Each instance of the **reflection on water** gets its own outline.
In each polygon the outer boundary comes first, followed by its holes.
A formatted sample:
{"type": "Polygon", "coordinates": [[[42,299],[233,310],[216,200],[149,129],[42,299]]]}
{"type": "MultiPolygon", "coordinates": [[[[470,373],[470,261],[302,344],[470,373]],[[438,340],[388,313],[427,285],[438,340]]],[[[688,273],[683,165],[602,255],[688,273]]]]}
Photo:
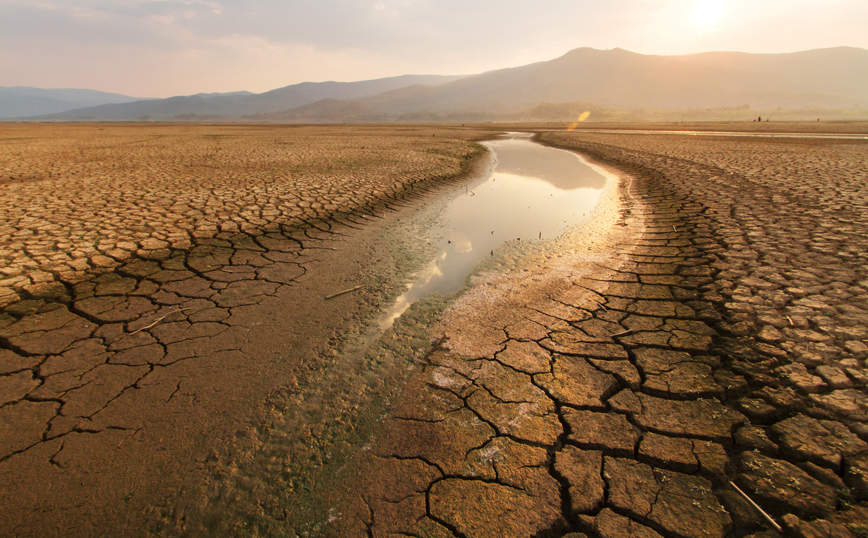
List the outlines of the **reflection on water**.
{"type": "Polygon", "coordinates": [[[452,201],[443,214],[442,225],[447,232],[440,251],[431,263],[417,274],[415,280],[379,320],[380,329],[384,331],[418,299],[435,292],[447,294],[458,290],[476,265],[506,241],[548,239],[556,238],[569,226],[579,223],[584,215],[595,207],[606,179],[583,162],[576,154],[539,145],[524,138],[514,138],[485,143],[495,153],[496,165],[483,182],[452,201]]]}

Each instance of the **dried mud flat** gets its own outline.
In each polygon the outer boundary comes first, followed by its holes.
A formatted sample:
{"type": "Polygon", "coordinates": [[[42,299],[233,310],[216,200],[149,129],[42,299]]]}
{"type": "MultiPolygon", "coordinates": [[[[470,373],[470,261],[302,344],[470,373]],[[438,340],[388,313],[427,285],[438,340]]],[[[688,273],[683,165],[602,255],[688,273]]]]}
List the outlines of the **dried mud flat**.
{"type": "Polygon", "coordinates": [[[340,128],[247,126],[121,125],[11,125],[0,126],[0,212],[0,306],[0,535],[147,535],[184,516],[176,501],[197,496],[191,492],[214,476],[217,458],[247,434],[250,418],[276,388],[303,385],[331,360],[344,323],[368,311],[401,260],[389,258],[381,237],[392,216],[424,191],[465,176],[480,149],[471,142],[473,131],[422,127],[340,128]],[[368,288],[325,302],[323,296],[362,283],[368,288]]]}
{"type": "MultiPolygon", "coordinates": [[[[30,223],[9,253],[11,299],[0,324],[3,438],[0,465],[4,530],[11,535],[165,534],[266,536],[779,536],[729,484],[730,479],[782,525],[787,536],[860,536],[868,532],[868,401],[866,395],[868,292],[866,198],[868,142],[856,140],[780,140],[579,133],[541,133],[541,142],[578,151],[617,174],[590,224],[538,249],[510,251],[481,270],[468,290],[439,316],[413,311],[386,336],[386,350],[365,363],[366,372],[332,375],[341,326],[370,313],[365,301],[342,295],[338,304],[321,302],[326,290],[366,275],[355,259],[380,251],[366,229],[388,236],[379,214],[384,204],[411,203],[407,185],[460,176],[474,150],[465,140],[483,133],[414,127],[405,132],[341,128],[308,131],[302,147],[319,147],[325,156],[306,172],[334,163],[334,145],[353,148],[363,158],[394,148],[395,160],[328,170],[305,187],[313,192],[336,180],[340,186],[275,208],[296,208],[264,219],[268,199],[297,195],[298,186],[261,192],[262,176],[232,192],[238,173],[225,175],[228,186],[211,186],[204,171],[165,199],[142,194],[126,220],[99,218],[129,192],[98,209],[74,201],[75,179],[59,185],[16,168],[2,189],[29,189],[6,207],[34,209],[56,202],[36,223],[71,211],[58,228],[30,223]],[[40,240],[75,222],[75,209],[92,212],[96,236],[137,232],[139,208],[156,223],[127,258],[120,240],[86,252],[84,258],[108,257],[78,270],[40,240]],[[290,461],[292,422],[316,383],[347,394],[321,399],[335,423],[326,429],[316,421],[299,437],[310,447],[303,460],[290,461]],[[358,178],[362,178],[348,206],[336,201],[358,178]],[[188,235],[154,236],[173,224],[188,235]],[[373,388],[340,385],[346,379],[371,381],[373,388]],[[284,355],[312,368],[287,365],[284,355]],[[303,469],[320,469],[305,480],[303,469]]],[[[236,161],[286,133],[266,127],[236,161]]],[[[55,247],[64,254],[88,248],[73,236],[55,247]]],[[[144,177],[134,191],[140,194],[155,182],[144,177]]],[[[207,127],[191,127],[191,140],[204,136],[207,127]]],[[[78,194],[95,193],[96,180],[78,194]]]]}
{"type": "Polygon", "coordinates": [[[577,151],[621,174],[621,186],[598,211],[591,226],[507,270],[482,271],[469,291],[452,304],[429,332],[437,342],[423,357],[358,467],[356,498],[336,504],[334,520],[313,532],[337,536],[596,536],[600,537],[863,536],[868,532],[868,405],[866,368],[868,321],[866,189],[868,145],[865,141],[782,140],[543,132],[542,142],[577,151]],[[782,527],[779,534],[733,486],[733,482],[782,527]]]}

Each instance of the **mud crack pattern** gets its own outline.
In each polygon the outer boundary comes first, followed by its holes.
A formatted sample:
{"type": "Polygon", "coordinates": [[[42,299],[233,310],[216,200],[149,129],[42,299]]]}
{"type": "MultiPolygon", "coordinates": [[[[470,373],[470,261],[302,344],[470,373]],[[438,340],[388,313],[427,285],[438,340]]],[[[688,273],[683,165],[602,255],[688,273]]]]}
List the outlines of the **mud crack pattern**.
{"type": "MultiPolygon", "coordinates": [[[[0,128],[0,213],[0,477],[0,534],[45,536],[55,534],[141,534],[144,524],[153,525],[184,490],[207,459],[207,446],[234,423],[229,419],[260,404],[276,371],[285,383],[294,381],[293,368],[280,365],[295,352],[298,363],[316,363],[315,327],[296,325],[294,334],[254,333],[306,309],[307,270],[336,251],[342,239],[431,188],[462,176],[481,148],[466,140],[468,133],[407,127],[346,129],[230,126],[180,126],[20,125],[0,128]],[[148,496],[154,488],[164,491],[163,498],[148,496]]],[[[346,313],[334,305],[328,315],[339,321],[346,313]]]]}
{"type": "Polygon", "coordinates": [[[701,139],[667,136],[544,133],[541,141],[579,152],[622,173],[619,223],[610,234],[611,247],[594,249],[565,272],[543,267],[524,277],[493,277],[476,283],[475,298],[458,300],[440,329],[442,338],[424,359],[372,443],[354,502],[346,502],[328,528],[334,535],[480,537],[522,536],[669,537],[779,536],[729,484],[732,479],[783,526],[787,536],[852,536],[866,533],[868,409],[865,370],[868,309],[866,191],[868,145],[861,141],[701,139]]]}

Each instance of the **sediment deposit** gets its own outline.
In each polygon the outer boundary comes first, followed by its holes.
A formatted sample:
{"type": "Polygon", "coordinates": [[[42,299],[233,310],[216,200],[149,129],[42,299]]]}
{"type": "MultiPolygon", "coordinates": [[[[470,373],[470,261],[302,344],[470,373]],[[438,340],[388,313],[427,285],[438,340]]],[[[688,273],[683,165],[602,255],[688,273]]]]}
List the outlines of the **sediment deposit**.
{"type": "MultiPolygon", "coordinates": [[[[296,384],[335,346],[346,320],[353,317],[377,288],[324,303],[323,296],[358,283],[363,271],[375,269],[362,230],[387,221],[384,216],[427,189],[462,176],[479,150],[468,131],[414,127],[377,128],[168,125],[10,125],[0,127],[3,160],[0,164],[0,302],[0,505],[3,533],[12,535],[125,534],[154,531],[177,512],[177,499],[205,480],[205,461],[222,439],[245,435],[243,426],[275,387],[296,384]]],[[[381,273],[396,270],[386,264],[381,273]]]]}
{"type": "Polygon", "coordinates": [[[417,362],[417,370],[365,459],[361,492],[345,511],[352,515],[336,525],[335,535],[526,536],[673,537],[780,536],[731,484],[739,486],[791,536],[854,536],[865,532],[868,441],[866,374],[868,301],[866,191],[868,144],[863,140],[757,139],[581,133],[542,133],[542,142],[575,150],[621,174],[620,190],[613,207],[619,218],[608,226],[598,214],[596,229],[560,243],[550,255],[527,259],[519,271],[484,273],[430,331],[436,345],[417,362]]]}
{"type": "Polygon", "coordinates": [[[418,314],[415,339],[392,330],[394,383],[384,398],[371,386],[331,386],[341,397],[323,400],[337,430],[360,432],[340,447],[318,423],[293,440],[310,389],[326,379],[342,330],[370,312],[349,293],[327,303],[321,297],[357,285],[362,272],[382,269],[363,247],[368,229],[386,236],[381,213],[434,183],[461,175],[482,132],[421,127],[389,128],[167,127],[53,127],[7,126],[5,143],[14,156],[0,178],[6,222],[4,314],[0,318],[2,515],[11,535],[130,533],[343,536],[774,537],[780,534],[729,483],[739,486],[791,536],[858,536],[868,531],[868,262],[868,141],[541,131],[539,141],[579,152],[611,172],[610,186],[590,222],[550,244],[506,253],[472,277],[469,287],[433,320],[418,314]],[[291,508],[308,496],[304,520],[291,508]],[[286,447],[307,443],[303,460],[286,447]],[[234,158],[211,168],[233,146],[234,158]],[[307,482],[298,469],[318,469],[307,482]],[[122,159],[93,158],[114,150],[122,159]]]}

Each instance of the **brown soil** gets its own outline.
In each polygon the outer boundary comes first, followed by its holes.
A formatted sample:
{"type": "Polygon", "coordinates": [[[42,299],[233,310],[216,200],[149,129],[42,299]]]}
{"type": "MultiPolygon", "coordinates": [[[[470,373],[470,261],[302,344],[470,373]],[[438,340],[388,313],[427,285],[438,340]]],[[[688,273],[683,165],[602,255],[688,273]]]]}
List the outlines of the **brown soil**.
{"type": "Polygon", "coordinates": [[[36,149],[55,137],[93,149],[106,145],[130,163],[175,162],[172,174],[155,164],[153,178],[112,182],[113,174],[72,166],[58,185],[18,171],[45,161],[23,141],[6,140],[16,154],[0,204],[19,213],[10,231],[8,300],[0,324],[0,418],[2,519],[8,535],[463,536],[678,537],[779,536],[728,482],[736,483],[792,536],[850,536],[868,531],[868,376],[868,276],[865,272],[867,141],[544,132],[540,141],[580,152],[608,170],[610,185],[592,220],[550,244],[511,245],[479,269],[462,295],[450,302],[435,298],[415,305],[367,354],[354,350],[355,336],[427,247],[416,212],[419,193],[462,176],[474,154],[469,142],[493,128],[400,127],[8,126],[37,134],[36,149]],[[145,191],[182,170],[174,155],[204,155],[202,136],[238,131],[224,177],[204,168],[165,198],[145,191]],[[155,128],[141,156],[99,136],[99,128],[121,135],[155,128]],[[250,156],[295,135],[294,147],[313,148],[309,154],[270,153],[261,169],[250,156]],[[136,240],[129,257],[86,245],[102,235],[136,240]],[[84,206],[93,236],[62,235],[84,206]],[[100,202],[130,183],[133,206],[100,202]],[[86,189],[78,187],[71,171],[90,170],[86,189]],[[300,158],[298,175],[273,164],[300,158]],[[181,152],[161,140],[180,130],[181,152]],[[323,296],[359,285],[366,288],[326,301],[323,296]],[[349,151],[361,166],[334,166],[349,151]],[[160,229],[186,230],[188,244],[160,229]],[[139,213],[161,225],[142,229],[139,213]]]}
{"type": "Polygon", "coordinates": [[[409,265],[405,246],[388,235],[395,222],[434,189],[468,176],[478,151],[474,131],[415,127],[342,128],[175,125],[15,125],[0,127],[0,146],[13,158],[3,162],[0,204],[3,212],[0,335],[0,497],[1,535],[32,536],[176,534],[232,471],[221,464],[228,452],[251,438],[250,423],[269,397],[338,389],[318,386],[353,320],[367,317],[383,298],[395,293],[409,265]],[[329,300],[323,297],[359,285],[364,288],[329,300]]]}
{"type": "Polygon", "coordinates": [[[676,537],[777,536],[760,514],[729,484],[732,480],[781,525],[786,536],[852,536],[866,532],[865,458],[868,453],[868,395],[866,378],[868,289],[865,270],[865,142],[571,133],[540,134],[543,142],[580,151],[619,174],[621,184],[593,221],[594,230],[582,229],[537,253],[523,253],[477,276],[473,286],[428,328],[433,345],[414,361],[413,373],[356,465],[354,496],[341,492],[323,534],[337,536],[653,536],[676,537]]]}

